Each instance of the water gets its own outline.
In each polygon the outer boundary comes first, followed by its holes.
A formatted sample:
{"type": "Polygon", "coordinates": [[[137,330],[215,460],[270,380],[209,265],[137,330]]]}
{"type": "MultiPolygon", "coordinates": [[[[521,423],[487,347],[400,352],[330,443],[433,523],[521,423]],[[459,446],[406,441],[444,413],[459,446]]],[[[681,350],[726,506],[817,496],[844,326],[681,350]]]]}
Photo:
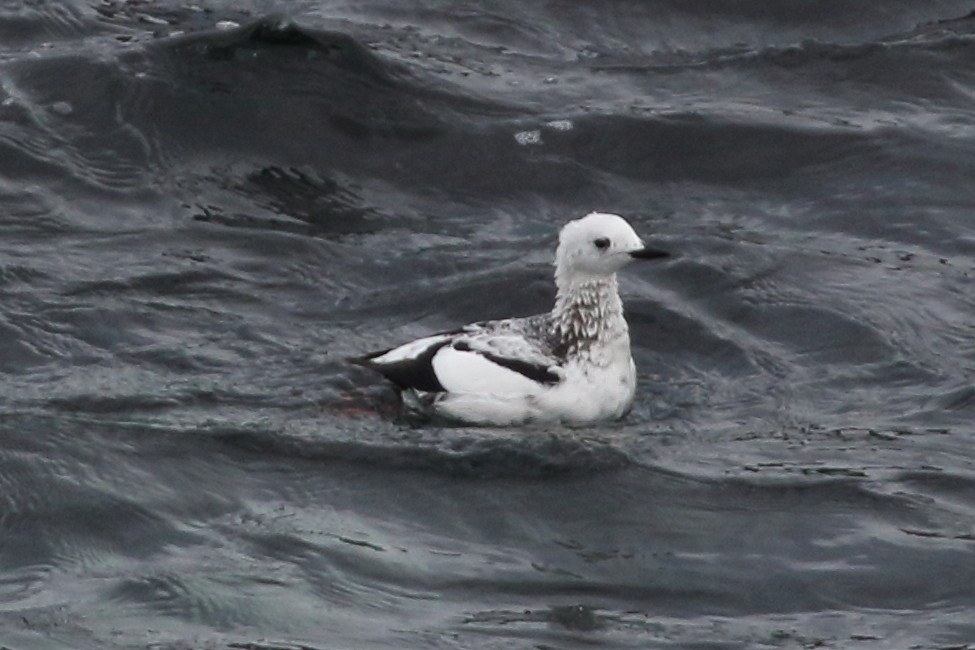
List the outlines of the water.
{"type": "Polygon", "coordinates": [[[7,648],[650,648],[953,648],[975,645],[975,322],[975,184],[975,5],[968,1],[679,2],[505,3],[120,2],[0,3],[0,645],[7,648]],[[671,262],[627,268],[621,279],[640,379],[635,409],[625,422],[580,430],[417,426],[398,419],[390,387],[342,359],[465,322],[547,310],[553,296],[550,259],[560,224],[593,209],[623,213],[648,240],[678,254],[671,262]]]}

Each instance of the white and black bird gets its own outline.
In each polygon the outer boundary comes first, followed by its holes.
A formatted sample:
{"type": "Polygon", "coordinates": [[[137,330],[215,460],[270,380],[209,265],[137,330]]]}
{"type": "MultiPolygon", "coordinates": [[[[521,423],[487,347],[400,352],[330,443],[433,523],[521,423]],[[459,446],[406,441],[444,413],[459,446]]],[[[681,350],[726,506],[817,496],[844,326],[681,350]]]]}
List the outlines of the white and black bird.
{"type": "Polygon", "coordinates": [[[631,354],[629,335],[615,273],[633,259],[668,258],[668,252],[647,248],[628,222],[618,215],[595,212],[567,223],[561,230],[555,260],[556,301],[551,312],[528,317],[479,322],[350,360],[380,372],[404,391],[408,391],[435,414],[460,422],[498,426],[537,421],[578,425],[622,418],[632,408],[637,374],[631,354]]]}

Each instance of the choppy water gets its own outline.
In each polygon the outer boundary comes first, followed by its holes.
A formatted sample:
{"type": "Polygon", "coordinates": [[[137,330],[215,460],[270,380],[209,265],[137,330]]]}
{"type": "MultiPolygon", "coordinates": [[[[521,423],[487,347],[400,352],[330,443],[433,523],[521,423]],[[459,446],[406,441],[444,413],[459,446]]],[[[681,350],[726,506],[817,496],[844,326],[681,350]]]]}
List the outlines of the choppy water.
{"type": "Polygon", "coordinates": [[[0,2],[0,646],[7,648],[699,648],[955,648],[975,645],[975,5],[971,1],[591,2],[133,2],[0,2]],[[586,430],[416,427],[393,418],[391,390],[342,358],[469,321],[544,311],[552,299],[550,253],[560,224],[592,209],[622,212],[650,239],[678,253],[672,262],[628,269],[621,280],[641,379],[634,411],[625,422],[586,430]]]}

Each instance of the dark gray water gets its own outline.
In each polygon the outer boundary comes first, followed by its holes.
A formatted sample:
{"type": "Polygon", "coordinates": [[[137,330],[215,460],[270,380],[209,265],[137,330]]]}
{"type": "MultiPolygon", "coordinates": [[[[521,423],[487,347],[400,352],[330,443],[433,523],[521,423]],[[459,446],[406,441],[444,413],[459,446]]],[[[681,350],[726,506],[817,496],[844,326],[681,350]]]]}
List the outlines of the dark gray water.
{"type": "Polygon", "coordinates": [[[196,2],[0,2],[0,646],[13,650],[85,648],[222,649],[499,648],[975,648],[975,2],[961,0],[523,3],[206,1],[196,2]],[[390,387],[342,358],[475,320],[540,312],[551,306],[551,252],[561,223],[594,209],[623,213],[647,239],[678,253],[669,263],[627,268],[621,280],[640,378],[635,409],[626,422],[581,430],[418,427],[398,419],[390,387]]]}

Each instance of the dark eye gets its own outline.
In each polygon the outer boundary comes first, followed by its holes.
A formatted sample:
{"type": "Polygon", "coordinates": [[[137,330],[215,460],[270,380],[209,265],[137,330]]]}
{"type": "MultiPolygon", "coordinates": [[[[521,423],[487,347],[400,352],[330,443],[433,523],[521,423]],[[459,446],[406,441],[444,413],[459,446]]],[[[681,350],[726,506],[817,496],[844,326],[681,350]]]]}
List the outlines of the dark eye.
{"type": "Polygon", "coordinates": [[[597,249],[601,250],[605,250],[609,247],[611,242],[608,238],[602,237],[603,238],[598,238],[593,241],[593,243],[597,249]]]}

